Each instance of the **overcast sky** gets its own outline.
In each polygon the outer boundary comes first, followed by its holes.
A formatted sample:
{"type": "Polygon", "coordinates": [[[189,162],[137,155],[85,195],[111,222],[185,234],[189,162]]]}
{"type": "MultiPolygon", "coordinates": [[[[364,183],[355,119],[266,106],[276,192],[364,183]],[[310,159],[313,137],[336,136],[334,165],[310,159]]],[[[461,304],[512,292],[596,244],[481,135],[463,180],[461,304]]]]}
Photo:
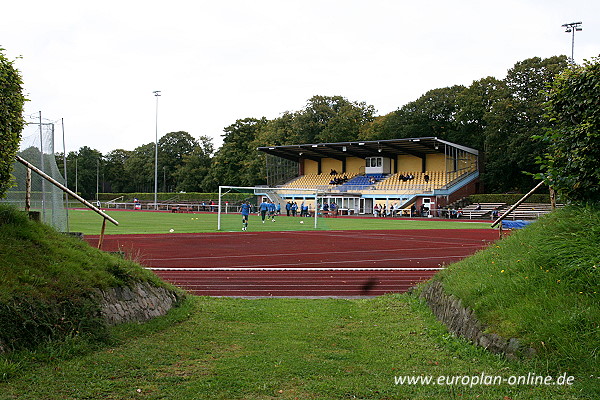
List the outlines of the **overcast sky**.
{"type": "Polygon", "coordinates": [[[1,5],[0,45],[10,59],[23,56],[14,63],[21,72],[28,101],[25,113],[37,118],[39,110],[50,122],[64,120],[67,152],[88,146],[104,153],[120,148],[128,150],[155,140],[156,99],[152,92],[159,89],[163,94],[158,100],[158,135],[183,130],[195,137],[212,136],[216,148],[222,144],[223,128],[247,117],[276,119],[282,112],[300,110],[313,95],[341,95],[352,101],[363,101],[375,107],[379,115],[386,114],[423,95],[427,90],[459,84],[467,85],[488,75],[501,79],[514,64],[527,58],[571,54],[571,36],[560,25],[581,20],[583,31],[575,33],[575,60],[579,63],[600,54],[600,1],[584,0],[463,0],[396,1],[388,0],[236,0],[106,1],[18,0],[1,5]]]}

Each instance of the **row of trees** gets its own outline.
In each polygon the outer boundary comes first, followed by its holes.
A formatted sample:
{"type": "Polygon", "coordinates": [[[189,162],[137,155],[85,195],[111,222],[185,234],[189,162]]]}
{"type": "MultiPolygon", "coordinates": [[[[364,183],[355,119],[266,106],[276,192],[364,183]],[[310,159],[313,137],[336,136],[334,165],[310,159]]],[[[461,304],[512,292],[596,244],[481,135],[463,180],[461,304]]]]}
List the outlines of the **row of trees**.
{"type": "MultiPolygon", "coordinates": [[[[154,192],[155,152],[155,143],[147,143],[131,151],[120,149],[114,150],[104,155],[98,151],[85,146],[74,152],[67,153],[67,174],[69,187],[78,191],[86,198],[94,198],[97,192],[154,192]]],[[[211,138],[203,136],[197,140],[186,132],[180,131],[169,133],[160,138],[158,144],[158,173],[159,191],[164,192],[201,190],[203,180],[210,169],[211,160],[214,150],[211,138]]],[[[56,158],[59,168],[63,169],[63,154],[59,153],[56,158]]]]}
{"type": "MultiPolygon", "coordinates": [[[[352,102],[340,96],[313,96],[302,110],[285,113],[273,120],[251,118],[241,119],[224,129],[224,145],[215,153],[211,138],[203,136],[196,140],[186,132],[172,132],[163,136],[158,143],[158,166],[162,191],[188,191],[211,192],[220,184],[247,186],[265,183],[265,158],[255,150],[258,146],[433,136],[480,149],[484,165],[482,177],[488,192],[522,191],[531,188],[533,179],[543,178],[567,199],[578,201],[600,201],[600,167],[597,162],[600,154],[600,57],[581,66],[570,64],[564,56],[545,59],[533,58],[514,64],[503,81],[490,77],[475,81],[468,87],[458,85],[432,90],[388,115],[376,116],[374,107],[362,102],[352,102]]],[[[91,198],[98,192],[152,192],[154,182],[154,142],[140,146],[132,151],[114,150],[105,155],[88,147],[67,154],[69,185],[91,198]]],[[[0,49],[0,199],[10,184],[10,170],[18,146],[23,125],[22,111],[25,100],[20,74],[0,49]]]]}
{"type": "MultiPolygon", "coordinates": [[[[460,85],[430,90],[419,98],[386,115],[376,116],[374,107],[363,102],[354,102],[340,96],[313,96],[302,110],[284,112],[276,119],[256,118],[241,119],[224,129],[223,144],[216,152],[210,138],[202,136],[197,140],[185,132],[168,133],[160,139],[158,146],[159,191],[191,191],[210,192],[216,190],[219,184],[250,186],[266,183],[264,155],[257,153],[256,147],[263,146],[433,136],[480,150],[483,164],[482,179],[487,192],[525,191],[533,186],[534,174],[541,172],[536,160],[542,157],[548,146],[544,141],[535,139],[534,135],[542,135],[551,123],[544,115],[544,105],[548,100],[547,90],[557,75],[570,65],[565,55],[545,59],[533,58],[516,63],[502,80],[491,77],[476,80],[468,87],[460,85]]],[[[67,155],[68,172],[72,187],[77,160],[78,177],[78,190],[88,197],[95,195],[98,178],[100,192],[152,192],[154,188],[154,142],[140,146],[133,151],[115,150],[105,155],[86,147],[67,155]]]]}

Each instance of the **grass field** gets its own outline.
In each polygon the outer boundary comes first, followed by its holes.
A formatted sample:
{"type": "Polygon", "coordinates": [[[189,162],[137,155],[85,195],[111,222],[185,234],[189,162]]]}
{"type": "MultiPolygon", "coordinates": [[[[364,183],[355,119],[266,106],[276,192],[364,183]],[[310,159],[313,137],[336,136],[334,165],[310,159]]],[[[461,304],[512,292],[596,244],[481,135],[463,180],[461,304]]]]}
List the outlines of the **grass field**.
{"type": "Polygon", "coordinates": [[[511,376],[547,375],[543,365],[511,362],[477,348],[449,334],[422,303],[406,295],[394,295],[362,300],[321,299],[267,299],[255,300],[195,297],[168,315],[142,325],[130,324],[113,329],[118,342],[111,347],[64,359],[57,352],[41,361],[38,352],[20,360],[22,373],[18,378],[0,384],[0,399],[168,399],[173,400],[206,399],[427,399],[436,400],[459,399],[582,399],[579,379],[569,386],[519,385],[452,385],[396,384],[396,376],[425,376],[440,377],[492,375],[507,379],[511,376]]]}
{"type": "MultiPolygon", "coordinates": [[[[558,213],[492,246],[443,274],[443,283],[490,324],[489,331],[516,334],[540,350],[535,358],[513,362],[475,347],[447,332],[422,302],[407,294],[382,296],[366,299],[300,299],[268,298],[258,299],[189,297],[180,308],[145,324],[129,324],[108,329],[101,342],[75,329],[61,339],[44,340],[31,349],[0,353],[0,399],[432,399],[496,399],[503,400],[552,399],[599,399],[600,391],[598,372],[598,321],[600,209],[575,208],[558,213]],[[468,384],[397,384],[398,377],[410,376],[452,379],[483,376],[499,377],[505,381],[490,385],[468,384]],[[573,376],[572,385],[510,384],[507,380],[530,376],[555,379],[564,375],[573,376]]],[[[69,253],[52,251],[54,247],[84,247],[83,243],[60,235],[27,220],[25,215],[16,218],[0,209],[0,275],[7,286],[3,293],[27,290],[34,294],[58,287],[57,298],[73,301],[82,289],[77,268],[64,268],[69,253]],[[72,279],[56,279],[61,272],[74,274],[72,279]],[[9,265],[16,273],[7,275],[9,265]],[[49,245],[45,235],[53,236],[49,245]]],[[[128,233],[150,229],[163,234],[177,221],[179,229],[194,228],[193,223],[206,223],[206,232],[215,232],[214,215],[189,214],[112,212],[128,233]]],[[[339,218],[324,222],[368,229],[394,229],[416,223],[429,228],[451,228],[457,221],[413,221],[339,218]]],[[[73,221],[87,234],[99,233],[101,221],[98,215],[72,212],[73,221]]],[[[86,247],[86,260],[105,259],[119,276],[128,277],[123,268],[115,268],[117,258],[86,247]]],[[[459,223],[458,227],[490,227],[486,224],[459,223]]],[[[21,304],[16,297],[1,306],[21,304]]],[[[262,228],[254,215],[250,227],[262,228]]],[[[16,324],[7,322],[0,325],[5,330],[16,324]]]]}
{"type": "MultiPolygon", "coordinates": [[[[158,212],[124,211],[110,210],[106,213],[120,222],[118,227],[107,221],[105,234],[154,234],[169,233],[172,228],[174,233],[186,233],[217,232],[217,213],[180,213],[158,212]]],[[[319,218],[317,229],[336,230],[381,230],[412,229],[489,229],[491,223],[449,220],[366,218],[341,217],[339,218],[319,218]]],[[[262,224],[259,215],[251,214],[249,221],[248,231],[281,231],[314,230],[314,218],[307,218],[278,216],[275,222],[268,221],[262,224]]],[[[70,231],[93,235],[100,234],[102,218],[93,211],[77,209],[69,211],[69,219],[70,231]]],[[[241,216],[237,214],[223,214],[221,231],[241,231],[241,216]]]]}

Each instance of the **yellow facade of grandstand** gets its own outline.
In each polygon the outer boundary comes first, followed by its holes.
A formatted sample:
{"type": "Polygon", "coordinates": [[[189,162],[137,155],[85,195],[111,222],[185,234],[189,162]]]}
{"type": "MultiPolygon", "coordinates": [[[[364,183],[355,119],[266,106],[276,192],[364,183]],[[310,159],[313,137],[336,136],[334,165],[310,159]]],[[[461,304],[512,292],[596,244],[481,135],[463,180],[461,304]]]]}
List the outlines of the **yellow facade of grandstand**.
{"type": "MultiPolygon", "coordinates": [[[[431,207],[436,207],[441,204],[447,204],[456,197],[474,192],[478,186],[478,151],[473,149],[435,138],[414,138],[379,141],[314,144],[258,148],[263,151],[298,163],[299,176],[290,179],[281,187],[290,188],[318,189],[328,201],[336,202],[341,209],[348,207],[349,213],[352,208],[361,213],[368,213],[374,204],[399,204],[404,207],[426,204],[431,207]]],[[[303,198],[301,192],[296,195],[287,193],[287,199],[303,198]]]]}

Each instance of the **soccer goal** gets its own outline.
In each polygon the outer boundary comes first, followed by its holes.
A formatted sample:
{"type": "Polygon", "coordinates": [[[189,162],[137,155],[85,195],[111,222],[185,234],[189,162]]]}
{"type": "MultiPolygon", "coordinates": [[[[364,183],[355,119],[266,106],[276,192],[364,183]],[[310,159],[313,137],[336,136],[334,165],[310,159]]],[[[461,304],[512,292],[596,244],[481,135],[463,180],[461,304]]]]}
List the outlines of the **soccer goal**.
{"type": "MultiPolygon", "coordinates": [[[[247,202],[252,206],[250,215],[254,220],[250,222],[251,230],[254,224],[265,223],[259,219],[261,203],[270,203],[275,210],[274,214],[268,212],[266,221],[274,227],[273,223],[280,222],[276,230],[297,230],[311,228],[316,230],[319,225],[318,218],[323,191],[313,188],[291,188],[279,187],[275,188],[262,186],[250,187],[226,186],[219,186],[219,195],[217,207],[218,216],[217,221],[217,230],[236,231],[241,227],[241,205],[247,202]]],[[[258,230],[267,230],[262,228],[258,230]]]]}

